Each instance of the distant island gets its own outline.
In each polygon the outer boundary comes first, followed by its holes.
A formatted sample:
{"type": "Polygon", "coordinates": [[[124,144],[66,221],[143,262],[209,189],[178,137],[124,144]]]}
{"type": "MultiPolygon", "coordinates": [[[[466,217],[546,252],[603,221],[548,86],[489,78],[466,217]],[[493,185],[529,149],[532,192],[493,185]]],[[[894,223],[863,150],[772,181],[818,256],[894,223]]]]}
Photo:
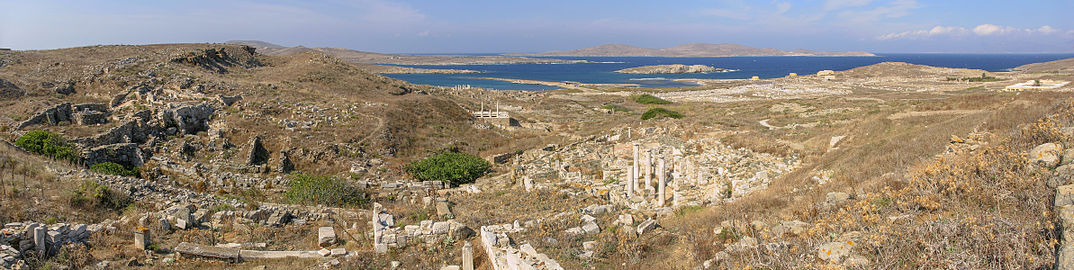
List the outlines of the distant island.
{"type": "Polygon", "coordinates": [[[668,65],[650,65],[616,70],[615,73],[634,74],[674,74],[697,73],[726,72],[729,69],[717,68],[704,65],[694,65],[672,64],[668,65]]]}
{"type": "Polygon", "coordinates": [[[659,49],[644,48],[621,44],[607,44],[583,49],[563,51],[555,51],[536,54],[507,54],[511,56],[607,56],[612,57],[635,56],[666,57],[723,57],[746,56],[876,56],[871,53],[858,51],[852,52],[842,52],[816,51],[801,49],[790,51],[768,48],[756,48],[735,44],[690,43],[669,48],[659,49]]]}
{"type": "MultiPolygon", "coordinates": [[[[232,40],[224,43],[231,44],[244,45],[256,48],[258,52],[270,55],[288,55],[306,52],[318,52],[328,54],[353,64],[404,65],[482,65],[505,64],[546,64],[581,63],[585,60],[571,60],[501,56],[448,55],[420,55],[375,53],[341,48],[312,48],[301,46],[288,47],[257,40],[232,40]]],[[[471,71],[449,71],[441,69],[412,69],[403,71],[387,68],[381,68],[385,70],[394,70],[403,73],[475,73],[471,71]]]]}

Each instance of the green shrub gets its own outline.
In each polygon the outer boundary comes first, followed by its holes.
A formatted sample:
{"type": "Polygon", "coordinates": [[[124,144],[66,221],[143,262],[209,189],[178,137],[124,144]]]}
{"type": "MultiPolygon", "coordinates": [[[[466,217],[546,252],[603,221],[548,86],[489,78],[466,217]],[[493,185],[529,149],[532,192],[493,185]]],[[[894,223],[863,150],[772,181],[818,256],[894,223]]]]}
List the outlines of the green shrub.
{"type": "Polygon", "coordinates": [[[113,191],[109,187],[102,185],[95,181],[89,180],[85,180],[78,188],[73,191],[69,201],[72,206],[88,208],[103,208],[113,210],[121,210],[131,203],[130,198],[124,194],[113,191]]]}
{"type": "Polygon", "coordinates": [[[678,119],[684,116],[680,113],[662,108],[652,108],[642,114],[641,119],[644,120],[667,117],[671,118],[678,119]]]}
{"type": "Polygon", "coordinates": [[[481,158],[473,155],[455,152],[442,152],[425,159],[413,162],[406,167],[406,171],[421,181],[441,181],[454,186],[473,182],[478,178],[484,175],[491,166],[488,162],[481,158]]]}
{"type": "Polygon", "coordinates": [[[630,109],[626,107],[616,104],[608,104],[601,107],[603,109],[615,111],[620,112],[630,112],[630,109]]]}
{"type": "Polygon", "coordinates": [[[63,160],[74,160],[78,157],[71,146],[61,135],[43,130],[33,130],[16,139],[15,145],[28,151],[47,156],[54,159],[63,160]]]}
{"type": "Polygon", "coordinates": [[[643,94],[641,95],[640,95],[635,98],[635,102],[636,102],[640,104],[671,104],[672,102],[647,94],[643,94]]]}
{"type": "Polygon", "coordinates": [[[295,173],[289,184],[290,189],[285,194],[286,199],[291,203],[300,204],[319,204],[333,206],[362,206],[366,201],[365,194],[356,187],[347,183],[345,180],[336,179],[331,176],[322,176],[299,173],[295,173]]]}
{"type": "Polygon", "coordinates": [[[137,177],[141,174],[137,167],[128,167],[112,162],[104,162],[102,163],[98,163],[90,166],[90,170],[98,173],[115,175],[133,177],[137,177]]]}

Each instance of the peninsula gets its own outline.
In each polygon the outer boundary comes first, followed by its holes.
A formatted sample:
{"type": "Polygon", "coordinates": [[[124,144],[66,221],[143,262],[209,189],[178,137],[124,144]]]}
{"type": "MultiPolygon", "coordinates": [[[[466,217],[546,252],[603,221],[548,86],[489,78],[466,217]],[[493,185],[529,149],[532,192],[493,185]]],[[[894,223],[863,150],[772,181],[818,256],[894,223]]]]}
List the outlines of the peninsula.
{"type": "Polygon", "coordinates": [[[676,74],[699,73],[726,72],[731,70],[703,65],[693,65],[672,64],[668,65],[650,65],[616,70],[615,73],[634,74],[676,74]]]}

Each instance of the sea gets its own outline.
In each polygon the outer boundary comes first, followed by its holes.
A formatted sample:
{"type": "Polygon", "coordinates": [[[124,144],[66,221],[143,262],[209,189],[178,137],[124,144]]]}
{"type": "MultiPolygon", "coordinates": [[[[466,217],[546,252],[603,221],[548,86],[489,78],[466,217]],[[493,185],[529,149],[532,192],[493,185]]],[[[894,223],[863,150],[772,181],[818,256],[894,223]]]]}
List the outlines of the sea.
{"type": "Polygon", "coordinates": [[[399,65],[407,67],[447,69],[464,69],[482,71],[476,74],[384,74],[390,77],[413,83],[448,87],[462,85],[502,90],[552,90],[558,87],[529,84],[520,84],[479,78],[488,77],[561,82],[566,81],[584,83],[615,84],[636,84],[644,88],[659,88],[696,86],[692,83],[675,81],[682,78],[725,79],[746,79],[756,76],[763,78],[773,78],[787,76],[790,72],[802,75],[814,74],[822,70],[845,70],[885,62],[901,62],[942,67],[981,69],[992,72],[1002,72],[1026,64],[1050,61],[1074,57],[1074,54],[878,54],[877,56],[861,57],[817,57],[795,56],[743,57],[546,57],[556,59],[585,60],[585,63],[555,64],[508,64],[486,65],[399,65]],[[705,65],[732,70],[728,72],[682,74],[620,74],[613,71],[625,68],[663,64],[705,65]]]}

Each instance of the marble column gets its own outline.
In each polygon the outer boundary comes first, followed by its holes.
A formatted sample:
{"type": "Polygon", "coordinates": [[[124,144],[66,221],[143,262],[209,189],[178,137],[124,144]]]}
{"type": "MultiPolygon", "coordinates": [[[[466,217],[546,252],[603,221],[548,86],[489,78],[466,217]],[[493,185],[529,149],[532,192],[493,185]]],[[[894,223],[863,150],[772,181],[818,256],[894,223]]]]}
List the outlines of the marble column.
{"type": "Polygon", "coordinates": [[[640,174],[639,168],[640,154],[640,143],[634,143],[632,148],[633,150],[633,166],[632,168],[633,172],[633,176],[631,184],[632,191],[636,191],[638,187],[638,182],[640,174]]]}
{"type": "Polygon", "coordinates": [[[647,149],[646,151],[644,176],[644,185],[643,189],[648,191],[653,189],[651,183],[652,180],[653,168],[652,149],[647,149]]]}

